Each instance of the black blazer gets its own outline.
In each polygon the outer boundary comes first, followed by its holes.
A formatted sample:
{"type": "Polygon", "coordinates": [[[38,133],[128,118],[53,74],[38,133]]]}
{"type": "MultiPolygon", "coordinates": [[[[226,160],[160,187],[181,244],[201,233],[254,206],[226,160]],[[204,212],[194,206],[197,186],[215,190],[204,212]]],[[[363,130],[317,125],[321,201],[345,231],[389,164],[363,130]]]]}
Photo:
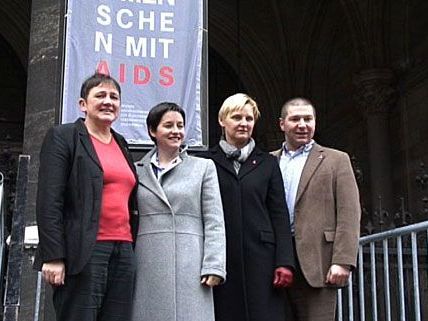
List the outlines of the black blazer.
{"type": "MultiPolygon", "coordinates": [[[[87,130],[83,119],[79,119],[74,123],[56,126],[48,130],[41,148],[36,213],[39,236],[39,244],[34,265],[36,269],[40,270],[43,263],[58,259],[64,259],[66,267],[66,273],[72,275],[80,272],[91,256],[98,232],[103,184],[103,171],[87,130]]],[[[134,241],[136,235],[138,219],[136,203],[136,184],[129,201],[131,229],[134,241]]],[[[124,138],[112,130],[113,137],[120,147],[129,165],[133,172],[137,183],[138,180],[132,158],[127,148],[127,144],[124,138]]]]}

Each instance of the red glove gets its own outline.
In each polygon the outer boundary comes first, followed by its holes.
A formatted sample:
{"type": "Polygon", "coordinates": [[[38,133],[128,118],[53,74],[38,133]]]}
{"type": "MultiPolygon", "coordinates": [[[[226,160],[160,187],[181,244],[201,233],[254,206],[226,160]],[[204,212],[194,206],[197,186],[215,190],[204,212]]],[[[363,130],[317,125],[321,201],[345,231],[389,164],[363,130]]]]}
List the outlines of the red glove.
{"type": "Polygon", "coordinates": [[[282,288],[291,286],[293,282],[293,272],[289,268],[283,267],[279,267],[275,269],[274,274],[274,279],[273,284],[275,288],[282,288]]]}

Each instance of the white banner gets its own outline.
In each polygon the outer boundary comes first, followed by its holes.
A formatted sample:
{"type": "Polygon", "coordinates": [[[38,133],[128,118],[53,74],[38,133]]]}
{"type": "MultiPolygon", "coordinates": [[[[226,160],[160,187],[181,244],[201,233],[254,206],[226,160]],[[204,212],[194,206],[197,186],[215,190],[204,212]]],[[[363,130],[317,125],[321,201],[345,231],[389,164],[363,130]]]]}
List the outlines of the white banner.
{"type": "Polygon", "coordinates": [[[186,112],[186,142],[191,146],[203,146],[201,114],[201,103],[206,97],[201,97],[201,86],[207,87],[201,80],[203,40],[204,34],[204,0],[69,0],[66,19],[66,40],[63,90],[62,123],[72,122],[77,118],[83,116],[78,109],[81,82],[97,70],[112,76],[120,83],[122,91],[122,105],[121,116],[114,124],[115,130],[124,135],[130,144],[152,144],[147,132],[146,117],[149,109],[160,102],[167,101],[178,103],[186,112]]]}

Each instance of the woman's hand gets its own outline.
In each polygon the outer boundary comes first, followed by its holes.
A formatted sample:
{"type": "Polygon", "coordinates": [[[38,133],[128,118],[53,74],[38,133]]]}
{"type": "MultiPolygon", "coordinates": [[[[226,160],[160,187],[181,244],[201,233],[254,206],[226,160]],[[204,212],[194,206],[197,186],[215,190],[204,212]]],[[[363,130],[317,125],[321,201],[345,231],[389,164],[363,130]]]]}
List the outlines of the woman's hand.
{"type": "Polygon", "coordinates": [[[55,260],[43,264],[42,269],[42,274],[45,281],[50,284],[55,286],[59,286],[64,284],[65,272],[65,265],[63,261],[64,260],[55,260]]]}
{"type": "Polygon", "coordinates": [[[275,269],[274,275],[274,279],[273,284],[275,288],[282,288],[291,286],[293,282],[293,272],[289,269],[285,267],[279,267],[275,269]]]}
{"type": "Polygon", "coordinates": [[[218,285],[222,282],[222,278],[218,276],[214,275],[206,275],[201,278],[201,284],[205,285],[206,286],[211,288],[218,285]]]}

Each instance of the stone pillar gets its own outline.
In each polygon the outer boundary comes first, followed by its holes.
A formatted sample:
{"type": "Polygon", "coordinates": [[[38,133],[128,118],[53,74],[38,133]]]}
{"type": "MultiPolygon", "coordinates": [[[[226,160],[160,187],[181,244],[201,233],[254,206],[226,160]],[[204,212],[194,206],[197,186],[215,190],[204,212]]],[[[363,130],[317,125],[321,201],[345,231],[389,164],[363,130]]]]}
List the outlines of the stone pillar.
{"type": "MultiPolygon", "coordinates": [[[[65,0],[32,0],[30,44],[29,49],[26,112],[24,127],[24,140],[23,153],[31,156],[30,165],[26,220],[26,226],[35,225],[35,205],[38,177],[38,156],[41,144],[47,129],[56,123],[59,117],[62,64],[62,37],[65,7],[65,0]]],[[[33,270],[31,266],[34,255],[34,247],[26,247],[25,252],[26,259],[23,267],[22,292],[19,314],[19,320],[33,320],[36,296],[37,272],[33,270]]],[[[45,292],[42,288],[39,320],[48,321],[55,319],[50,308],[45,308],[50,305],[51,298],[43,296],[45,292]]]]}
{"type": "Polygon", "coordinates": [[[396,91],[394,87],[394,76],[391,70],[387,69],[369,69],[362,71],[355,75],[354,82],[357,88],[357,101],[366,115],[367,125],[367,138],[370,166],[370,176],[372,212],[378,210],[379,204],[379,196],[382,200],[382,207],[391,214],[393,209],[392,167],[391,164],[391,145],[389,129],[389,112],[396,99],[396,91]]]}

